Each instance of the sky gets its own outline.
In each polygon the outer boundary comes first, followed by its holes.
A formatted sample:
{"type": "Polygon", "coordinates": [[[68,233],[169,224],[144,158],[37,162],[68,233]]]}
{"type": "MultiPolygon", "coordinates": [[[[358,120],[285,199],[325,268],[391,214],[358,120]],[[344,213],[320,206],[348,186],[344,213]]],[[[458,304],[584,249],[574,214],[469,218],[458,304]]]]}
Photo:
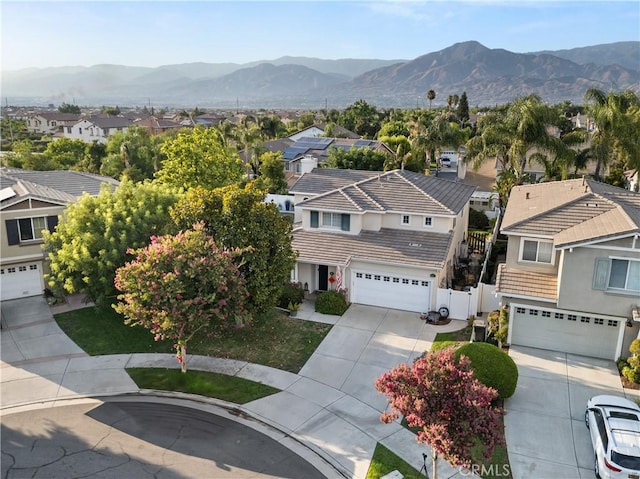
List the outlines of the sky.
{"type": "Polygon", "coordinates": [[[284,56],[302,56],[329,59],[347,58],[410,59],[449,47],[455,43],[474,40],[490,48],[501,48],[518,53],[563,49],[640,39],[640,2],[621,0],[608,1],[446,0],[273,1],[215,0],[185,1],[94,1],[90,0],[62,1],[0,0],[1,36],[1,66],[3,71],[37,67],[113,64],[153,67],[162,65],[196,62],[240,64],[260,60],[272,60],[284,56]]]}

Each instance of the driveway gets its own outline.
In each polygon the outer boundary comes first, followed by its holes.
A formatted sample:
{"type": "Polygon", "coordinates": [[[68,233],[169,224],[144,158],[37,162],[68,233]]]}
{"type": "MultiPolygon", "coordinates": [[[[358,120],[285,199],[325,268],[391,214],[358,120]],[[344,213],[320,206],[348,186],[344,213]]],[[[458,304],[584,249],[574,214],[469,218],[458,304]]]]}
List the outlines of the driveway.
{"type": "Polygon", "coordinates": [[[506,401],[505,431],[513,477],[519,479],[591,479],[595,477],[593,470],[594,457],[589,435],[584,422],[584,413],[588,398],[600,394],[624,395],[615,362],[558,352],[517,346],[512,346],[509,353],[518,366],[519,374],[518,386],[514,395],[506,401]]]}

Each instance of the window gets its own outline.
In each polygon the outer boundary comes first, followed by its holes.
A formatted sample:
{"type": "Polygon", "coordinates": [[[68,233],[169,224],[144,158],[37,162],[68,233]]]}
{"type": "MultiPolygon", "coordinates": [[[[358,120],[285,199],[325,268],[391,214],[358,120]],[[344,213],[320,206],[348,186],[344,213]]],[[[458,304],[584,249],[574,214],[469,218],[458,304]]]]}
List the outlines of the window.
{"type": "Polygon", "coordinates": [[[530,309],[529,312],[529,314],[533,316],[537,316],[538,314],[538,310],[534,309],[530,309]]]}
{"type": "Polygon", "coordinates": [[[568,314],[567,316],[567,320],[572,321],[577,321],[577,316],[572,314],[568,314]]]}
{"type": "Polygon", "coordinates": [[[617,327],[618,325],[618,321],[614,320],[608,320],[607,324],[608,326],[617,327]]]}
{"type": "Polygon", "coordinates": [[[410,223],[410,216],[408,215],[402,215],[402,224],[405,225],[409,225],[410,223]]]}
{"type": "Polygon", "coordinates": [[[326,212],[322,214],[322,226],[328,228],[338,228],[344,231],[350,231],[350,215],[346,214],[334,213],[326,212]]]}
{"type": "Polygon", "coordinates": [[[31,270],[37,270],[37,265],[30,265],[29,268],[31,270]]]}
{"type": "Polygon", "coordinates": [[[390,277],[388,276],[384,276],[383,279],[383,281],[388,282],[390,281],[390,277]]]}
{"type": "Polygon", "coordinates": [[[611,269],[608,286],[613,289],[620,289],[632,291],[640,291],[640,261],[636,261],[617,259],[611,259],[611,269]]]}
{"type": "Polygon", "coordinates": [[[594,268],[593,285],[593,289],[598,290],[606,290],[637,293],[640,292],[640,261],[621,258],[596,258],[594,268]]]}
{"type": "Polygon", "coordinates": [[[427,281],[421,281],[421,286],[426,287],[430,286],[429,285],[429,282],[427,281]]]}
{"type": "Polygon", "coordinates": [[[601,318],[594,318],[594,324],[598,325],[602,325],[604,324],[604,320],[601,318]]]}
{"type": "Polygon", "coordinates": [[[8,269],[7,267],[7,272],[10,273],[14,273],[16,272],[16,268],[14,267],[9,267],[8,269]]]}
{"type": "Polygon", "coordinates": [[[564,314],[560,313],[555,313],[555,319],[564,319],[564,314]]]}
{"type": "Polygon", "coordinates": [[[432,217],[425,217],[424,220],[424,226],[427,227],[431,227],[432,225],[432,217]]]}
{"type": "Polygon", "coordinates": [[[365,279],[371,279],[372,277],[372,275],[370,274],[365,274],[365,279]]]}
{"type": "Polygon", "coordinates": [[[399,278],[395,277],[393,279],[394,284],[395,283],[399,283],[399,278]]]}
{"type": "Polygon", "coordinates": [[[405,278],[402,279],[402,284],[409,284],[409,280],[405,278]]]}
{"type": "Polygon", "coordinates": [[[25,272],[27,270],[26,266],[19,266],[18,270],[21,272],[25,272]]]}
{"type": "Polygon", "coordinates": [[[356,278],[362,278],[363,276],[363,274],[361,273],[356,273],[356,278]]]}
{"type": "Polygon", "coordinates": [[[516,309],[516,313],[520,314],[524,314],[526,311],[526,309],[521,307],[517,307],[516,309]]]}
{"type": "Polygon", "coordinates": [[[588,323],[590,322],[590,318],[585,316],[581,316],[580,322],[581,321],[583,323],[588,323]]]}
{"type": "Polygon", "coordinates": [[[411,284],[414,285],[419,285],[419,281],[417,280],[411,280],[411,284]]]}
{"type": "Polygon", "coordinates": [[[552,242],[532,240],[523,240],[521,251],[523,261],[546,263],[551,263],[552,260],[553,246],[552,242]]]}
{"type": "Polygon", "coordinates": [[[542,311],[542,312],[541,316],[543,317],[550,318],[551,316],[551,312],[549,311],[542,311]]]}
{"type": "Polygon", "coordinates": [[[374,275],[374,280],[380,281],[381,280],[381,276],[379,275],[374,275]]]}
{"type": "Polygon", "coordinates": [[[40,239],[42,238],[42,230],[46,228],[46,222],[45,217],[35,217],[33,218],[26,218],[18,219],[18,225],[19,235],[20,241],[26,241],[40,239]]]}
{"type": "Polygon", "coordinates": [[[319,224],[319,215],[318,211],[311,211],[310,214],[310,227],[313,228],[318,228],[319,224]]]}

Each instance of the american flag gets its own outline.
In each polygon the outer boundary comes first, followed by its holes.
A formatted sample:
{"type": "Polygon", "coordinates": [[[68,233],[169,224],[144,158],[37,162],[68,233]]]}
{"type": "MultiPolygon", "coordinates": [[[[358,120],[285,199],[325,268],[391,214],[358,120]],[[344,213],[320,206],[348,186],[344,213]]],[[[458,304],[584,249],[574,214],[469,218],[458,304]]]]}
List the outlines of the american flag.
{"type": "Polygon", "coordinates": [[[336,282],[336,291],[338,291],[341,289],[342,283],[342,274],[340,265],[339,264],[336,268],[336,272],[335,276],[336,282]]]}

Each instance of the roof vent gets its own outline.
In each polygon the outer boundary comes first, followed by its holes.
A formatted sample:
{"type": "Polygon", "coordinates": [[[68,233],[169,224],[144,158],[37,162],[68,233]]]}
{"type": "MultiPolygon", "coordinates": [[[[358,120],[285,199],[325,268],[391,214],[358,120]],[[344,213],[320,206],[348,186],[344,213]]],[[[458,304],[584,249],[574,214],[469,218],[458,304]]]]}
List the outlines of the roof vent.
{"type": "Polygon", "coordinates": [[[586,205],[587,207],[592,208],[596,208],[598,207],[598,203],[591,203],[587,202],[586,205]]]}
{"type": "Polygon", "coordinates": [[[408,244],[412,247],[422,247],[422,244],[418,243],[410,243],[408,244]]]}

